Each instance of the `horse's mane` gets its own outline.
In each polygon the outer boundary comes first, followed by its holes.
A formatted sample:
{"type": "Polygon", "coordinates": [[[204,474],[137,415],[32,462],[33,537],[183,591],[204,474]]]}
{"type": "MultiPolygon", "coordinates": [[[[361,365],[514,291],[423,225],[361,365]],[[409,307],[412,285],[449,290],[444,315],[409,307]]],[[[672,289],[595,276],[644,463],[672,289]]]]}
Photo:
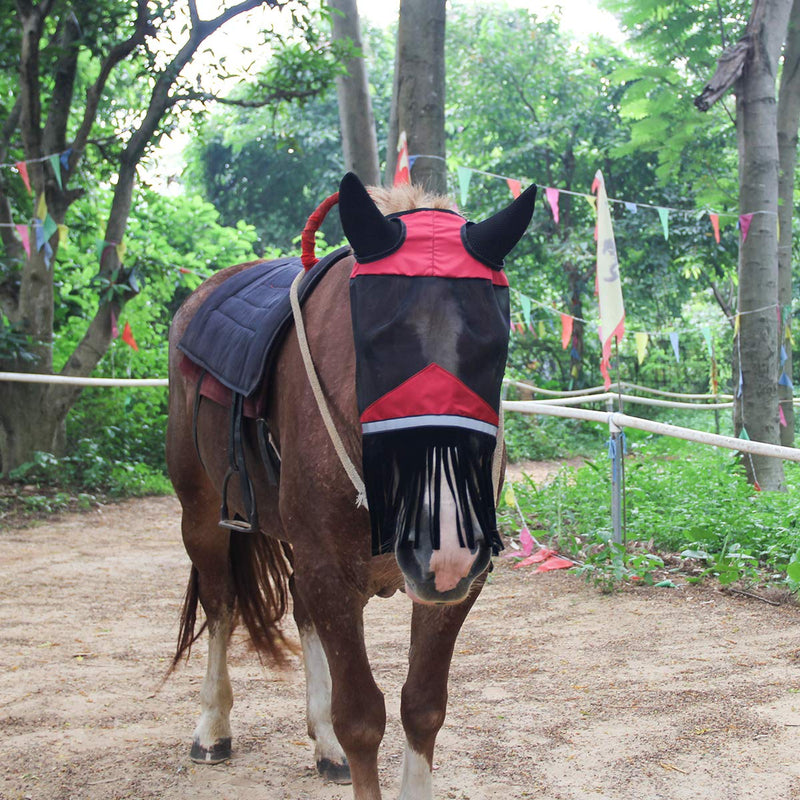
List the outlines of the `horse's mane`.
{"type": "Polygon", "coordinates": [[[369,193],[383,215],[420,208],[429,208],[453,210],[454,206],[453,200],[445,196],[431,193],[421,186],[410,184],[402,184],[389,188],[374,186],[368,188],[369,193]]]}

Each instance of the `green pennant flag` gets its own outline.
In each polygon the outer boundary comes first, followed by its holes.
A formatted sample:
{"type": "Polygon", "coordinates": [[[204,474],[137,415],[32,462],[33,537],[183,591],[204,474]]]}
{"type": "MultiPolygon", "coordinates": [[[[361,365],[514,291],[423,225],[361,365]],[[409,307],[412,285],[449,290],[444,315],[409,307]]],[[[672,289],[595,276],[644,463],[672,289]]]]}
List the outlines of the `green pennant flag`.
{"type": "Polygon", "coordinates": [[[49,157],[50,162],[59,188],[63,190],[63,186],[61,174],[61,165],[60,154],[54,154],[49,157]]]}
{"type": "Polygon", "coordinates": [[[750,439],[749,435],[744,427],[742,427],[741,431],[738,438],[749,441],[750,439]]]}
{"type": "Polygon", "coordinates": [[[706,342],[709,356],[713,358],[713,351],[711,330],[708,326],[704,326],[701,328],[701,332],[706,342]]]}
{"type": "Polygon", "coordinates": [[[472,174],[472,170],[466,167],[458,166],[457,171],[460,193],[460,201],[462,206],[467,203],[470,182],[472,174]]]}
{"type": "Polygon", "coordinates": [[[657,210],[660,218],[665,240],[668,240],[669,236],[669,212],[667,208],[662,207],[658,207],[657,210]]]}
{"type": "Polygon", "coordinates": [[[58,229],[58,226],[49,213],[48,213],[43,223],[43,233],[45,240],[49,240],[53,234],[55,234],[58,229]]]}
{"type": "Polygon", "coordinates": [[[520,295],[520,299],[522,310],[524,320],[527,326],[531,326],[531,308],[532,302],[530,298],[524,295],[520,295]]]}

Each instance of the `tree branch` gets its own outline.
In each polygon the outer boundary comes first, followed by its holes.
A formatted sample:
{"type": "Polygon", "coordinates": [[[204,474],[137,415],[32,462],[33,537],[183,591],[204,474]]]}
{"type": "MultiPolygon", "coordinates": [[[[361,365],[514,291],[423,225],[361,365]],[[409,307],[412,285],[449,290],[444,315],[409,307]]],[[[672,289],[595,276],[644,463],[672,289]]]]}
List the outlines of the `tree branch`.
{"type": "Polygon", "coordinates": [[[751,34],[747,34],[720,56],[714,75],[704,87],[700,94],[694,100],[695,106],[702,112],[708,111],[714,104],[738,79],[741,75],[751,46],[751,34]]]}
{"type": "Polygon", "coordinates": [[[237,99],[219,96],[212,93],[191,90],[181,94],[172,95],[170,99],[171,105],[176,105],[180,103],[194,101],[219,103],[225,105],[248,108],[259,108],[274,102],[282,100],[302,99],[314,96],[319,93],[317,89],[307,89],[303,90],[279,90],[271,93],[257,100],[237,99]]]}

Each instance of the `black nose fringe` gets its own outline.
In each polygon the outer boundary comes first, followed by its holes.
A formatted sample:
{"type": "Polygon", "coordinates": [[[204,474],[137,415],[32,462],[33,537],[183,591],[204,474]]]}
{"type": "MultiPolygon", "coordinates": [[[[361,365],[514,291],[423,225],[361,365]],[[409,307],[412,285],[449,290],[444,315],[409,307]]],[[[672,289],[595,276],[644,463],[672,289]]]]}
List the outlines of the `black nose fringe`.
{"type": "Polygon", "coordinates": [[[456,502],[456,526],[460,546],[474,550],[481,538],[495,555],[503,548],[496,526],[492,469],[495,440],[493,436],[468,430],[422,428],[363,436],[363,466],[372,527],[373,555],[391,552],[395,545],[419,547],[427,531],[432,549],[439,549],[442,477],[456,502]],[[430,514],[426,513],[426,498],[431,499],[430,514]]]}

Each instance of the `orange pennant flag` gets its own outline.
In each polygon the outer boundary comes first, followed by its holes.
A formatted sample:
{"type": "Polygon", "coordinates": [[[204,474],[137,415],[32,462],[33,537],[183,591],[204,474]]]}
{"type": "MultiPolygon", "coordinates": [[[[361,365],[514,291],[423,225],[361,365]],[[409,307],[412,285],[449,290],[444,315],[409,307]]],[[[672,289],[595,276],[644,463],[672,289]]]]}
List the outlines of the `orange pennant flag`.
{"type": "Polygon", "coordinates": [[[133,335],[130,323],[126,321],[121,338],[121,339],[133,349],[137,352],[139,350],[138,346],[133,335]]]}
{"type": "Polygon", "coordinates": [[[719,245],[720,241],[719,215],[714,213],[709,213],[709,217],[711,222],[714,234],[715,240],[719,245]]]}
{"type": "Polygon", "coordinates": [[[398,155],[396,168],[393,185],[406,184],[410,183],[410,167],[406,131],[401,131],[398,142],[398,155]]]}
{"type": "Polygon", "coordinates": [[[561,337],[562,349],[566,349],[568,347],[572,337],[574,318],[567,314],[561,312],[561,337]]]}
{"type": "Polygon", "coordinates": [[[521,193],[521,182],[518,180],[510,178],[507,178],[506,181],[510,191],[514,199],[518,198],[521,193]]]}

